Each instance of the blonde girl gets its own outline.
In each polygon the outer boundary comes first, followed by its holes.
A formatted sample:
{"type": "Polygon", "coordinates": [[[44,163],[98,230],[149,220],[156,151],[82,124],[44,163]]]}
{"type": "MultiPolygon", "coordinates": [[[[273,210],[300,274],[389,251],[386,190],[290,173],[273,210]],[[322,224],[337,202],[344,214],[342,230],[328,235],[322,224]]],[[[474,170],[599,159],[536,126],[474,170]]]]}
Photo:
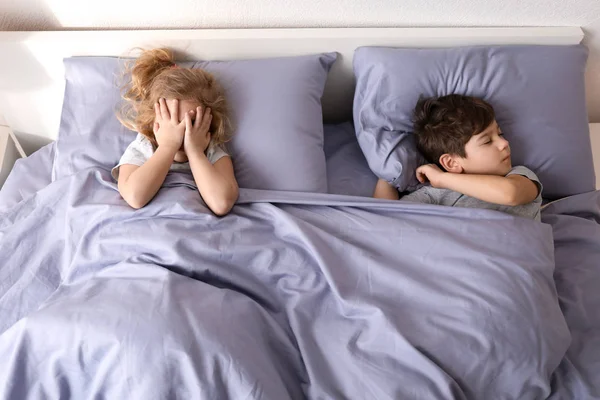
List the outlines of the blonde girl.
{"type": "Polygon", "coordinates": [[[129,145],[111,175],[117,180],[120,194],[130,206],[137,209],[145,206],[158,192],[169,170],[186,170],[191,171],[200,194],[209,208],[217,215],[225,215],[230,211],[238,196],[238,188],[231,159],[222,146],[230,137],[231,129],[226,102],[222,88],[211,74],[200,69],[181,68],[175,64],[173,53],[168,49],[154,49],[142,52],[129,68],[131,79],[124,87],[125,104],[118,117],[125,127],[138,132],[136,139],[129,145]]]}

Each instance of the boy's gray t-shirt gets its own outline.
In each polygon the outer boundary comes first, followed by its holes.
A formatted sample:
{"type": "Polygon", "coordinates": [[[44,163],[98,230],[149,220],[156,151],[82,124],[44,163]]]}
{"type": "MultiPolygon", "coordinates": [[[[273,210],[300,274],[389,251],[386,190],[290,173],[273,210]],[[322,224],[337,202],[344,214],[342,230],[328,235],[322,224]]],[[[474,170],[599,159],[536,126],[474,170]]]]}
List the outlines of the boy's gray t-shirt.
{"type": "Polygon", "coordinates": [[[508,206],[486,202],[448,189],[442,189],[426,186],[421,188],[416,191],[402,197],[400,200],[430,204],[460,207],[489,209],[503,212],[540,221],[540,213],[542,201],[542,185],[535,173],[523,166],[517,166],[512,168],[506,176],[513,175],[521,175],[526,177],[538,185],[538,196],[530,203],[524,205],[514,206],[508,206]]]}

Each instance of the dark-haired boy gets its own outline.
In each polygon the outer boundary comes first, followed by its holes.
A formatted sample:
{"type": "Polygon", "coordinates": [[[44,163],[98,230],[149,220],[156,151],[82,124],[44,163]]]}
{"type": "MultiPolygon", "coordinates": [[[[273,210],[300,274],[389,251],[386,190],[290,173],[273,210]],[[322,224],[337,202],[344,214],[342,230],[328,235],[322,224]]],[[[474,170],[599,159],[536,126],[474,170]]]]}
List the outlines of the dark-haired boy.
{"type": "MultiPolygon", "coordinates": [[[[415,107],[414,118],[414,132],[419,150],[431,164],[421,166],[416,170],[417,178],[421,183],[429,182],[431,186],[425,186],[416,191],[402,197],[401,200],[450,206],[492,209],[540,221],[540,217],[542,185],[536,175],[524,166],[512,167],[509,143],[504,137],[495,119],[495,114],[492,106],[480,98],[458,95],[449,95],[444,97],[420,99],[415,107]]],[[[398,199],[399,195],[397,190],[384,180],[379,179],[373,196],[377,198],[398,199]]]]}

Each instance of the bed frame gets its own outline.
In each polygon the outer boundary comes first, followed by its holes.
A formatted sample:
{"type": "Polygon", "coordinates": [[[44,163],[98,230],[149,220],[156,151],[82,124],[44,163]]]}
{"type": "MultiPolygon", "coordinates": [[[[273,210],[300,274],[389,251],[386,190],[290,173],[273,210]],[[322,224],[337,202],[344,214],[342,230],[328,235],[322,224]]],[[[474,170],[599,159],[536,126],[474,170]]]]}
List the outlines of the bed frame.
{"type": "Polygon", "coordinates": [[[581,43],[584,35],[579,27],[540,27],[536,28],[333,28],[311,29],[235,29],[175,30],[97,31],[0,32],[0,52],[3,60],[0,64],[0,113],[17,134],[33,135],[39,138],[41,144],[57,138],[64,87],[62,58],[73,56],[126,56],[133,47],[147,47],[168,46],[182,54],[181,59],[245,59],[300,55],[321,52],[338,51],[339,58],[330,73],[323,100],[324,118],[327,123],[350,119],[354,87],[352,60],[354,50],[361,46],[425,47],[449,47],[453,46],[515,44],[568,45],[581,43]]]}

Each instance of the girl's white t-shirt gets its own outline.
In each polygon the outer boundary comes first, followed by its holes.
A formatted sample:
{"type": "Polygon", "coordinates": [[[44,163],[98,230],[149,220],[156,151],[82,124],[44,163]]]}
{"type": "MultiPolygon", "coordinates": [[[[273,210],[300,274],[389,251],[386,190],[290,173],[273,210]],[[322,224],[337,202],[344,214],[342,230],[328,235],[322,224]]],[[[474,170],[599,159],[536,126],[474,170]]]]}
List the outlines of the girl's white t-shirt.
{"type": "MultiPolygon", "coordinates": [[[[138,133],[136,138],[127,148],[119,161],[118,165],[113,168],[111,172],[114,179],[118,181],[119,168],[121,165],[128,164],[142,166],[152,155],[154,151],[152,144],[144,135],[138,133]]],[[[221,158],[229,155],[219,146],[209,145],[206,151],[206,155],[209,161],[213,164],[221,158]]],[[[181,163],[173,162],[169,170],[191,170],[188,162],[181,163]]]]}

